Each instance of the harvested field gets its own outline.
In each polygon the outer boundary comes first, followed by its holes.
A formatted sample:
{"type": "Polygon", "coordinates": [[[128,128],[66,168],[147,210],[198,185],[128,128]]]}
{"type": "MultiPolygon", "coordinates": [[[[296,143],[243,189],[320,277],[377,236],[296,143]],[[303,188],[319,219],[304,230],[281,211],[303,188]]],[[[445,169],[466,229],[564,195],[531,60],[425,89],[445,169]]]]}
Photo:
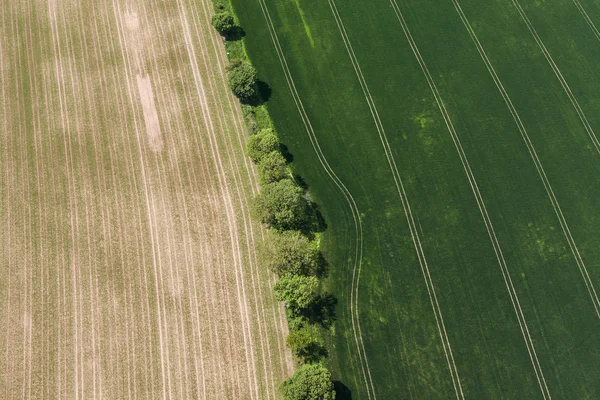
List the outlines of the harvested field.
{"type": "Polygon", "coordinates": [[[292,372],[293,364],[284,342],[287,327],[283,310],[272,298],[272,276],[259,266],[255,249],[264,236],[261,226],[249,220],[248,203],[257,188],[254,170],[242,153],[245,130],[239,105],[229,94],[223,74],[226,61],[221,39],[210,26],[211,1],[177,0],[146,2],[139,0],[100,0],[88,3],[64,0],[4,1],[0,6],[0,219],[0,339],[0,399],[276,399],[276,385],[292,372]]]}

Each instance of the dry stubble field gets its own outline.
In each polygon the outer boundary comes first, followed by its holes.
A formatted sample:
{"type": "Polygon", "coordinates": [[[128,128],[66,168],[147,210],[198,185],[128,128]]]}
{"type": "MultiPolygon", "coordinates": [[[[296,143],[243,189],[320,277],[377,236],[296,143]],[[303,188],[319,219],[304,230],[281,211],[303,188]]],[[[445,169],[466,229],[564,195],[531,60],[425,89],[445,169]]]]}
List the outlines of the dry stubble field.
{"type": "Polygon", "coordinates": [[[245,130],[239,107],[227,90],[223,72],[226,61],[223,45],[208,23],[213,10],[209,0],[144,1],[140,0],[10,0],[0,3],[0,259],[0,397],[4,399],[100,398],[177,399],[263,399],[276,397],[275,386],[292,371],[292,361],[284,345],[286,321],[269,288],[273,278],[259,266],[255,250],[264,233],[259,226],[249,220],[248,201],[257,188],[253,168],[242,153],[245,130]]]}

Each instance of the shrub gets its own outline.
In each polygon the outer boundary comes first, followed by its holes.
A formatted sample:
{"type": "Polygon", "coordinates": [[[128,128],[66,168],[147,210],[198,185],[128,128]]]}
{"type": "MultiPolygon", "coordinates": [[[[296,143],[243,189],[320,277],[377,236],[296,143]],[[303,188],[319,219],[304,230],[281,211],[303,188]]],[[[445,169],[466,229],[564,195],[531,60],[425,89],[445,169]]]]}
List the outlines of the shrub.
{"type": "Polygon", "coordinates": [[[227,34],[231,33],[235,26],[234,18],[230,13],[225,11],[226,12],[220,12],[213,15],[211,21],[214,28],[222,35],[226,36],[227,34]]]}
{"type": "Polygon", "coordinates": [[[255,162],[260,162],[261,159],[274,151],[278,151],[280,147],[279,139],[272,129],[263,129],[248,138],[246,146],[247,155],[255,162]]]}
{"type": "Polygon", "coordinates": [[[324,261],[316,245],[308,240],[308,238],[297,231],[287,231],[276,234],[271,234],[266,244],[263,258],[268,268],[274,272],[281,276],[286,274],[307,275],[320,275],[324,267],[324,261]]]}
{"type": "Polygon", "coordinates": [[[300,310],[308,308],[314,302],[317,297],[316,291],[318,287],[319,283],[318,279],[313,276],[307,276],[293,275],[289,274],[281,277],[275,284],[274,289],[277,300],[284,302],[287,308],[297,313],[300,310]]]}
{"type": "Polygon", "coordinates": [[[283,395],[284,400],[336,400],[335,392],[330,373],[324,366],[317,364],[307,364],[298,369],[291,378],[287,380],[281,385],[280,389],[283,395]]]}
{"type": "Polygon", "coordinates": [[[324,347],[313,330],[309,325],[302,325],[299,329],[291,331],[286,340],[287,345],[291,348],[293,354],[300,360],[305,363],[313,363],[321,361],[327,353],[324,347]]]}
{"type": "Polygon", "coordinates": [[[266,184],[280,181],[288,176],[286,169],[286,161],[279,151],[273,151],[261,158],[258,164],[258,171],[261,183],[266,184]]]}
{"type": "Polygon", "coordinates": [[[299,187],[290,179],[283,179],[280,181],[265,185],[253,201],[252,210],[254,216],[262,222],[278,230],[290,230],[300,228],[306,222],[308,209],[308,204],[303,195],[303,190],[299,187]]]}
{"type": "Polygon", "coordinates": [[[256,87],[257,75],[255,68],[248,62],[243,60],[238,59],[231,62],[231,64],[228,68],[229,72],[228,80],[230,88],[234,94],[236,96],[242,100],[247,100],[256,95],[257,91],[256,87]]]}

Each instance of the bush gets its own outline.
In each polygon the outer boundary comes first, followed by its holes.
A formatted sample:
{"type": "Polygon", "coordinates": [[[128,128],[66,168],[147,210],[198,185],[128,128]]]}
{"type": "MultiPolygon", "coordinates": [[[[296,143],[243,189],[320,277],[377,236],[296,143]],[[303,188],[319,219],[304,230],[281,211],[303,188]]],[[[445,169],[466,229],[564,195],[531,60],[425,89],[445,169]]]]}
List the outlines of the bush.
{"type": "Polygon", "coordinates": [[[265,247],[264,256],[264,261],[269,269],[281,276],[286,274],[307,275],[322,275],[324,267],[324,260],[316,245],[308,240],[308,238],[297,231],[286,231],[278,234],[274,234],[270,235],[265,247]]]}
{"type": "Polygon", "coordinates": [[[319,280],[313,276],[308,276],[293,275],[289,274],[282,277],[275,284],[274,288],[276,299],[285,303],[286,307],[296,313],[311,306],[317,297],[316,291],[319,285],[319,280]]]}
{"type": "Polygon", "coordinates": [[[228,68],[229,72],[228,80],[230,88],[234,94],[236,96],[242,100],[247,100],[255,96],[257,92],[256,84],[257,78],[257,74],[255,69],[249,62],[242,60],[233,60],[228,68]]]}
{"type": "Polygon", "coordinates": [[[284,400],[335,400],[336,396],[330,373],[324,366],[317,364],[308,364],[303,366],[295,372],[293,376],[287,380],[281,385],[280,389],[283,395],[284,400]]]}
{"type": "Polygon", "coordinates": [[[287,177],[288,175],[286,169],[286,161],[279,151],[274,151],[261,158],[258,164],[258,171],[261,184],[267,184],[279,181],[287,177]]]}
{"type": "Polygon", "coordinates": [[[324,347],[313,330],[309,325],[303,325],[296,330],[292,330],[286,340],[287,345],[291,348],[293,354],[304,363],[313,363],[321,361],[327,353],[324,347]]]}
{"type": "Polygon", "coordinates": [[[247,154],[253,161],[258,163],[262,158],[271,153],[280,149],[280,145],[278,137],[272,129],[263,129],[248,138],[246,145],[246,150],[247,154]]]}
{"type": "Polygon", "coordinates": [[[303,190],[299,187],[290,179],[283,179],[280,181],[265,185],[253,201],[252,210],[254,216],[262,222],[278,230],[291,230],[301,228],[306,221],[308,209],[308,204],[303,195],[303,190]]]}
{"type": "Polygon", "coordinates": [[[231,33],[235,26],[234,18],[230,13],[225,11],[226,12],[221,12],[214,15],[213,16],[211,21],[213,26],[221,35],[226,36],[231,33]]]}

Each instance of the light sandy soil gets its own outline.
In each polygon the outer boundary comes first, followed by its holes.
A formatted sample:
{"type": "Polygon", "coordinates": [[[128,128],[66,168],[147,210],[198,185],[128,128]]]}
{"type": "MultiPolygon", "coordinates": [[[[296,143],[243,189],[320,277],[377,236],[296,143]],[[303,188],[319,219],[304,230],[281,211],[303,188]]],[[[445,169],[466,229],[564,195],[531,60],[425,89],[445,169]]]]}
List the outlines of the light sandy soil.
{"type": "Polygon", "coordinates": [[[277,399],[276,385],[292,372],[293,363],[284,343],[287,328],[282,307],[274,301],[271,288],[273,277],[259,264],[255,250],[265,233],[249,218],[248,204],[257,187],[253,167],[242,154],[245,131],[239,106],[229,93],[223,73],[226,63],[222,42],[209,23],[212,7],[209,0],[95,0],[17,0],[0,2],[0,225],[0,399],[277,399]]]}

